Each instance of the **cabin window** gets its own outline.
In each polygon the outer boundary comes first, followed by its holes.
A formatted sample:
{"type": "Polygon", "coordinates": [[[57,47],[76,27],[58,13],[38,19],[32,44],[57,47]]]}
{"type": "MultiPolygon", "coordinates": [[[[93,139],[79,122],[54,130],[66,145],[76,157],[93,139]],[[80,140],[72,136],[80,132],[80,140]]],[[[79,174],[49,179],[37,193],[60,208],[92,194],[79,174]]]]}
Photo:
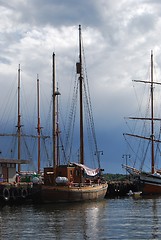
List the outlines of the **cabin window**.
{"type": "Polygon", "coordinates": [[[71,171],[70,169],[70,175],[74,174],[73,173],[72,169],[71,171]]]}
{"type": "Polygon", "coordinates": [[[76,170],[76,176],[79,176],[79,170],[76,170]]]}

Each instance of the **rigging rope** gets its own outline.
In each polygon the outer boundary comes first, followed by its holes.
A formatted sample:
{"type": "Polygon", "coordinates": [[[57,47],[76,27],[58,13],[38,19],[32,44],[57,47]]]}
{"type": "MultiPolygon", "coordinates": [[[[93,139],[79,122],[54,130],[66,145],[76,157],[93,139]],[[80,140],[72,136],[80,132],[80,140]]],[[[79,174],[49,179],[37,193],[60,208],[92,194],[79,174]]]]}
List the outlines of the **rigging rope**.
{"type": "MultiPolygon", "coordinates": [[[[95,148],[95,153],[92,154],[94,160],[94,156],[98,157],[97,158],[97,160],[100,168],[99,150],[98,152],[98,150],[96,136],[94,122],[92,110],[91,98],[90,96],[89,85],[87,73],[86,67],[86,63],[84,49],[83,47],[84,64],[85,68],[84,67],[86,82],[84,80],[84,87],[86,100],[87,108],[88,111],[87,111],[89,118],[89,126],[91,130],[91,133],[93,138],[90,139],[93,139],[94,144],[95,148]]],[[[92,145],[90,144],[91,145],[91,149],[92,149],[92,145]]]]}
{"type": "Polygon", "coordinates": [[[65,143],[65,152],[68,152],[68,158],[70,159],[72,151],[73,141],[74,129],[76,114],[76,109],[78,98],[78,83],[76,78],[75,76],[74,89],[72,100],[69,116],[69,119],[68,123],[66,136],[65,143]]]}

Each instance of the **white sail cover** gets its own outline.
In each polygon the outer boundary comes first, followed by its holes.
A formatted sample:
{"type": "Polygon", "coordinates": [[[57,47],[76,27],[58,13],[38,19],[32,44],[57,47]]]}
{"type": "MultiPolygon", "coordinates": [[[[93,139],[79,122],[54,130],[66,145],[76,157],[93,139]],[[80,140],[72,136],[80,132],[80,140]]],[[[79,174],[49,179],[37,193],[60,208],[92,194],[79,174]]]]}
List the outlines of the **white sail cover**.
{"type": "Polygon", "coordinates": [[[99,168],[95,169],[88,168],[88,167],[82,164],[74,163],[73,164],[83,169],[88,176],[92,176],[93,177],[97,175],[100,171],[100,169],[99,168]]]}
{"type": "Polygon", "coordinates": [[[131,175],[139,175],[141,172],[135,168],[131,167],[127,165],[122,164],[122,167],[126,169],[131,175]]]}

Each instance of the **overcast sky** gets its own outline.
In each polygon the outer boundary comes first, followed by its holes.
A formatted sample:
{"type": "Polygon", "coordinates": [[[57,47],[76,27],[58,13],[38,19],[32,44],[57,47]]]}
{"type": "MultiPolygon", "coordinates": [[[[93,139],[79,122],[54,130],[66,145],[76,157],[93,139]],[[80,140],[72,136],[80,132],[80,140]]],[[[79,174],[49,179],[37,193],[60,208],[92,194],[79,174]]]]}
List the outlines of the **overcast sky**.
{"type": "Polygon", "coordinates": [[[132,86],[132,79],[145,78],[150,61],[150,51],[153,50],[156,64],[159,70],[161,63],[161,0],[155,0],[59,0],[0,0],[0,88],[1,104],[6,96],[7,90],[13,79],[16,80],[18,64],[21,64],[22,78],[26,83],[25,87],[29,92],[30,99],[28,101],[32,100],[32,93],[36,93],[33,84],[33,80],[36,87],[36,75],[39,74],[42,91],[50,91],[51,77],[51,57],[53,52],[56,52],[57,70],[57,76],[62,95],[66,93],[65,89],[69,84],[70,79],[73,73],[73,67],[78,55],[77,51],[78,35],[78,25],[82,24],[82,31],[86,60],[89,81],[91,89],[91,95],[93,104],[95,123],[99,149],[104,151],[104,155],[100,157],[106,172],[123,172],[121,165],[123,162],[122,155],[127,153],[122,134],[126,131],[124,121],[124,117],[135,111],[135,97],[132,86]]]}

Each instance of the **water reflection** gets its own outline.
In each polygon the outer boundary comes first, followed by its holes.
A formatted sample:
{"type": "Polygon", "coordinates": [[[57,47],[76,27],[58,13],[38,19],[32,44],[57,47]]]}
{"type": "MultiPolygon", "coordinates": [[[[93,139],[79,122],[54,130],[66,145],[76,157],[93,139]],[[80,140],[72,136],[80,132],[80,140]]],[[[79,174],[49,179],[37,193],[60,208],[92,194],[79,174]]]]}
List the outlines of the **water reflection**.
{"type": "Polygon", "coordinates": [[[96,236],[99,240],[100,231],[99,233],[99,219],[105,209],[106,205],[106,201],[102,201],[100,202],[96,202],[80,204],[68,204],[48,205],[44,205],[12,206],[6,206],[1,210],[0,215],[1,231],[1,235],[0,239],[13,239],[13,235],[15,239],[34,239],[32,238],[41,239],[95,239],[96,236]]]}
{"type": "Polygon", "coordinates": [[[102,200],[104,201],[87,203],[79,204],[81,203],[71,204],[46,205],[36,206],[34,206],[34,210],[39,213],[41,209],[41,214],[45,216],[42,228],[43,226],[44,231],[48,234],[49,233],[44,230],[47,229],[52,232],[56,239],[66,239],[71,238],[68,236],[74,236],[75,239],[87,239],[91,238],[91,239],[96,237],[99,239],[100,232],[99,231],[100,227],[99,222],[101,216],[106,206],[106,200],[102,200]]]}
{"type": "Polygon", "coordinates": [[[11,206],[6,206],[0,209],[0,239],[19,239],[23,240],[38,239],[61,239],[65,240],[72,239],[86,240],[93,239],[103,239],[101,240],[110,239],[122,239],[126,240],[135,239],[161,239],[161,197],[150,197],[148,198],[143,198],[135,199],[131,198],[117,199],[107,199],[99,202],[66,204],[31,205],[11,206]]]}
{"type": "Polygon", "coordinates": [[[152,239],[158,239],[158,235],[159,225],[158,227],[159,222],[158,215],[158,211],[157,207],[158,207],[157,205],[158,201],[155,197],[153,200],[152,198],[152,214],[153,222],[152,227],[153,225],[152,230],[152,239]]]}

